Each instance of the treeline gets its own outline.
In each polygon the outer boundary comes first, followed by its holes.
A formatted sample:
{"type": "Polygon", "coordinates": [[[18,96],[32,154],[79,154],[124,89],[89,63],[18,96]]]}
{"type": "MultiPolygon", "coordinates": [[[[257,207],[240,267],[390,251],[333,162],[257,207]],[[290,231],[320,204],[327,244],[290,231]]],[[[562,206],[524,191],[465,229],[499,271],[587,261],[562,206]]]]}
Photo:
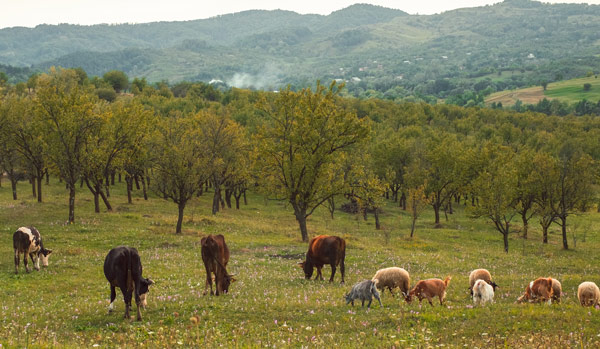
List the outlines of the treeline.
{"type": "Polygon", "coordinates": [[[318,207],[325,206],[333,217],[339,208],[364,215],[373,214],[379,229],[379,217],[386,200],[395,202],[412,216],[411,237],[415,232],[415,223],[424,209],[430,207],[435,215],[434,225],[441,226],[456,205],[463,204],[471,217],[485,217],[502,235],[507,252],[509,234],[518,233],[526,239],[531,222],[539,221],[543,232],[543,242],[548,243],[548,228],[555,223],[561,227],[563,248],[568,249],[567,218],[574,214],[590,210],[599,203],[596,189],[599,177],[600,141],[600,118],[592,115],[557,117],[529,111],[522,112],[418,103],[397,103],[376,99],[363,100],[341,97],[343,87],[333,83],[295,92],[287,88],[277,93],[235,89],[219,89],[204,83],[149,84],[143,79],[130,80],[123,72],[115,71],[89,79],[82,69],[51,69],[48,73],[32,76],[27,83],[4,86],[0,103],[0,162],[11,183],[16,200],[16,181],[30,178],[35,195],[42,201],[42,181],[51,172],[64,182],[69,194],[69,222],[75,222],[75,194],[83,184],[94,195],[96,212],[100,212],[101,202],[110,211],[110,190],[116,176],[125,176],[130,203],[133,184],[140,184],[147,200],[147,189],[178,205],[179,213],[176,232],[180,233],[186,204],[212,187],[212,214],[235,201],[237,208],[248,187],[256,188],[272,199],[283,200],[290,204],[304,240],[308,240],[307,219],[318,207]]]}

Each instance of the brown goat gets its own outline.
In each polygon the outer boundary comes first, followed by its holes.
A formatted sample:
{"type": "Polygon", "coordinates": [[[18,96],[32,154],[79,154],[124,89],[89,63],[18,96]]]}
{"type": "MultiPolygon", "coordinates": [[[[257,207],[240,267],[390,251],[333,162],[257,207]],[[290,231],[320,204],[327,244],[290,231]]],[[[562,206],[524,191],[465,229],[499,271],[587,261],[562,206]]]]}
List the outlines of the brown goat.
{"type": "Polygon", "coordinates": [[[446,290],[451,279],[448,275],[443,281],[440,279],[432,279],[422,280],[417,283],[405,298],[406,302],[409,303],[412,301],[412,297],[415,296],[419,299],[419,303],[421,303],[422,299],[427,298],[427,299],[431,306],[433,306],[432,301],[433,297],[438,297],[441,305],[442,305],[446,295],[446,290]]]}
{"type": "Polygon", "coordinates": [[[534,281],[530,282],[526,288],[525,292],[522,296],[518,298],[517,302],[520,303],[525,301],[536,302],[547,302],[551,303],[554,294],[553,287],[553,282],[552,278],[539,278],[534,281]]]}

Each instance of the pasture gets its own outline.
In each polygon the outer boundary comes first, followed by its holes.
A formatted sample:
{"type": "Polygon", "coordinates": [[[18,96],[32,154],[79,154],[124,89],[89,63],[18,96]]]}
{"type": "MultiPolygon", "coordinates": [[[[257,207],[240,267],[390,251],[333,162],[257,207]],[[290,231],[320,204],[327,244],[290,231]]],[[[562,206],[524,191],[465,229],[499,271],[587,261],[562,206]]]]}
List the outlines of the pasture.
{"type": "MultiPolygon", "coordinates": [[[[111,201],[116,211],[94,214],[92,197],[85,188],[77,189],[76,224],[67,225],[67,195],[62,184],[52,181],[50,186],[44,186],[45,203],[39,204],[31,196],[31,187],[26,183],[19,184],[20,200],[12,201],[10,190],[5,180],[0,188],[0,298],[0,343],[4,347],[128,347],[132,346],[165,347],[257,347],[261,346],[350,347],[467,346],[471,347],[530,346],[563,347],[569,346],[596,347],[600,346],[600,310],[580,307],[575,290],[582,281],[600,282],[600,214],[593,212],[571,218],[578,245],[570,251],[561,250],[558,227],[551,227],[550,244],[543,245],[536,219],[532,219],[528,241],[511,235],[509,254],[503,253],[501,237],[487,221],[468,219],[461,204],[440,229],[433,229],[433,213],[428,209],[417,222],[416,237],[409,239],[410,217],[389,201],[381,218],[384,230],[375,230],[372,216],[367,220],[337,211],[333,220],[325,209],[317,211],[308,221],[309,235],[334,234],[346,239],[346,285],[340,285],[338,274],[334,282],[306,280],[298,266],[308,247],[302,242],[292,210],[283,203],[265,200],[261,195],[251,194],[240,210],[226,209],[214,216],[210,214],[211,192],[194,200],[186,210],[183,235],[174,235],[177,205],[154,197],[145,202],[138,191],[131,206],[127,204],[124,182],[111,189],[111,201]],[[380,267],[399,266],[409,271],[412,285],[421,278],[453,276],[444,306],[404,302],[400,297],[394,298],[387,292],[382,296],[383,308],[374,302],[371,310],[345,304],[343,297],[355,282],[370,278],[380,267]],[[145,275],[153,280],[142,322],[123,320],[123,296],[118,291],[114,313],[108,314],[109,285],[102,272],[103,259],[111,247],[127,244],[139,250],[145,275]],[[238,275],[227,296],[203,296],[205,274],[200,253],[200,236],[211,233],[223,233],[232,254],[227,270],[238,275]],[[34,225],[41,233],[46,247],[53,250],[49,267],[38,272],[14,274],[12,233],[22,225],[34,225]],[[514,304],[529,282],[539,276],[551,276],[561,281],[566,294],[561,304],[514,304]],[[493,306],[473,307],[467,288],[469,271],[479,267],[488,268],[499,287],[493,306]]],[[[327,265],[323,273],[326,281],[331,273],[327,265]]]]}
{"type": "Polygon", "coordinates": [[[549,83],[545,92],[541,86],[534,86],[526,88],[496,92],[486,97],[485,102],[488,105],[494,102],[501,102],[504,107],[512,106],[519,100],[526,104],[536,104],[545,97],[550,100],[557,99],[562,102],[576,103],[584,99],[594,102],[600,101],[600,80],[591,75],[591,77],[579,78],[549,83]],[[584,83],[590,83],[592,87],[589,91],[584,91],[584,83]]]}

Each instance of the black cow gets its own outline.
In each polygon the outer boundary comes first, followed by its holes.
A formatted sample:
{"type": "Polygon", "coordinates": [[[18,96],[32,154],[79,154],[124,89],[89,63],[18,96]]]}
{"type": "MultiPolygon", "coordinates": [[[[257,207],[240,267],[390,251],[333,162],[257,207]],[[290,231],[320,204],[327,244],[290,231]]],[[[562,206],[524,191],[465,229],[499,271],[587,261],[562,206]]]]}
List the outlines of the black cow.
{"type": "Polygon", "coordinates": [[[147,303],[146,298],[149,286],[153,284],[153,280],[142,278],[142,266],[138,251],[134,248],[122,246],[111,249],[105,259],[104,266],[104,273],[110,284],[111,290],[111,296],[109,308],[110,313],[113,309],[113,304],[116,297],[115,287],[119,287],[123,295],[125,304],[125,312],[124,319],[130,319],[129,311],[131,306],[132,294],[134,292],[137,309],[137,320],[141,322],[142,318],[140,310],[140,306],[145,307],[147,303]]]}
{"type": "Polygon", "coordinates": [[[14,258],[15,268],[15,273],[18,274],[18,270],[20,258],[20,254],[24,253],[24,263],[26,271],[29,272],[27,255],[29,255],[34,264],[34,268],[39,271],[40,269],[40,258],[42,262],[42,266],[47,267],[48,265],[48,258],[52,251],[44,248],[41,236],[38,230],[34,227],[20,227],[13,235],[14,258]]]}

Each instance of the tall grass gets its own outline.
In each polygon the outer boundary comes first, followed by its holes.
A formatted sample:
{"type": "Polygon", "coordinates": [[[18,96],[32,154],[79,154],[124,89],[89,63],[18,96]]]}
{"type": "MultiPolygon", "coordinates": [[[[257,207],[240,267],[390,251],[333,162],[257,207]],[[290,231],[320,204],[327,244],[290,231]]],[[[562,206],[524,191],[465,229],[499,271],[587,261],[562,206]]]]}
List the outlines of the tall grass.
{"type": "MultiPolygon", "coordinates": [[[[375,230],[372,216],[365,222],[361,217],[338,212],[333,220],[325,210],[317,211],[308,221],[310,235],[335,234],[346,238],[346,285],[340,285],[338,275],[334,283],[306,280],[297,265],[306,250],[290,207],[284,203],[264,200],[260,195],[249,195],[249,204],[239,210],[226,209],[215,216],[210,215],[210,194],[198,198],[186,210],[183,235],[175,236],[176,206],[153,196],[148,202],[137,196],[128,206],[123,184],[110,190],[115,212],[94,214],[92,197],[83,188],[77,193],[76,224],[66,226],[67,196],[63,186],[57,183],[45,187],[45,203],[36,203],[26,182],[19,185],[20,200],[13,201],[5,181],[0,189],[0,229],[3,237],[0,252],[0,344],[6,347],[47,346],[87,347],[94,346],[124,347],[142,345],[152,347],[233,346],[375,346],[392,347],[449,345],[454,346],[598,346],[600,342],[600,313],[595,309],[579,307],[576,297],[576,286],[583,281],[600,282],[600,216],[594,212],[573,217],[579,238],[576,250],[561,250],[558,228],[554,227],[548,245],[542,245],[540,232],[533,221],[527,241],[511,235],[509,254],[504,253],[501,236],[486,221],[468,219],[460,205],[439,230],[433,228],[433,213],[428,211],[418,220],[415,238],[409,239],[410,217],[393,203],[388,203],[382,216],[383,230],[375,230]],[[384,308],[374,307],[367,313],[366,308],[346,306],[343,296],[355,282],[372,277],[377,268],[399,266],[409,270],[413,284],[423,278],[453,276],[444,306],[413,303],[409,305],[387,293],[382,298],[384,308]],[[122,296],[118,293],[115,312],[107,314],[109,287],[102,271],[103,260],[109,249],[118,245],[130,245],[140,250],[145,276],[154,280],[143,322],[124,320],[122,296]],[[200,236],[211,233],[223,233],[232,253],[228,270],[238,276],[228,295],[218,297],[202,296],[205,277],[199,246],[200,236]],[[12,232],[24,225],[36,225],[44,238],[46,247],[54,250],[49,267],[38,272],[14,274],[12,232]],[[513,304],[530,280],[540,276],[551,276],[560,280],[566,293],[562,303],[554,305],[513,304]],[[479,266],[489,269],[499,286],[494,305],[473,308],[468,292],[468,273],[479,266]]],[[[324,278],[328,278],[331,269],[324,267],[324,278]]]]}

